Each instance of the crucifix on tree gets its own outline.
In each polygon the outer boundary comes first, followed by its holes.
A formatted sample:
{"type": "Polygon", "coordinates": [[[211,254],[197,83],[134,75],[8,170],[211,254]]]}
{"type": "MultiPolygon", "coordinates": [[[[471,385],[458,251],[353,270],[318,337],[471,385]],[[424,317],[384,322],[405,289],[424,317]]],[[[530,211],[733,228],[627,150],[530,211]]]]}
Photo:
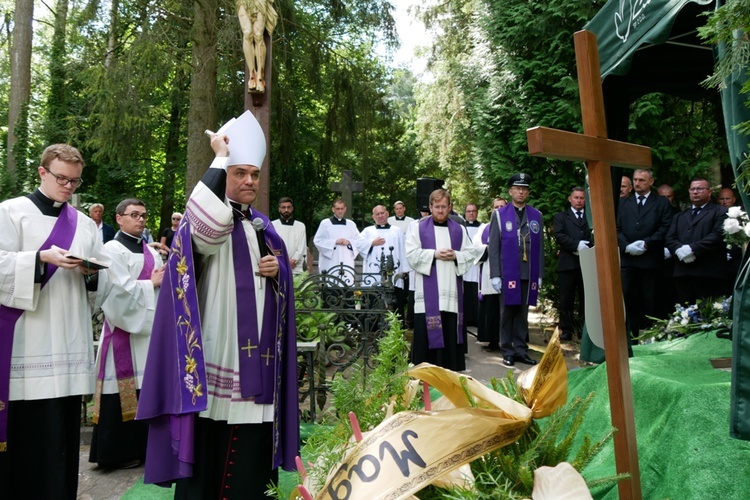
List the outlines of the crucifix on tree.
{"type": "Polygon", "coordinates": [[[646,168],[651,166],[650,148],[607,139],[604,105],[596,36],[591,32],[583,30],[574,34],[579,89],[584,131],[584,135],[541,127],[526,130],[530,155],[586,162],[589,177],[591,209],[596,240],[595,250],[606,358],[606,363],[612,423],[617,430],[614,437],[616,468],[618,473],[630,473],[631,479],[618,482],[620,499],[641,499],[641,491],[631,385],[629,367],[618,248],[615,228],[614,203],[610,165],[633,168],[646,168]]]}
{"type": "Polygon", "coordinates": [[[342,173],[342,180],[337,182],[331,182],[330,187],[331,191],[342,193],[342,199],[347,207],[353,212],[352,203],[352,196],[354,192],[363,192],[363,183],[360,181],[353,181],[353,172],[350,170],[344,170],[342,173]]]}
{"type": "Polygon", "coordinates": [[[273,0],[237,0],[237,14],[243,34],[243,49],[246,65],[245,79],[247,91],[245,95],[245,109],[252,111],[265,135],[267,153],[260,172],[260,186],[254,206],[262,212],[268,214],[270,186],[270,97],[272,73],[271,66],[272,33],[278,21],[278,15],[273,6],[273,0]]]}

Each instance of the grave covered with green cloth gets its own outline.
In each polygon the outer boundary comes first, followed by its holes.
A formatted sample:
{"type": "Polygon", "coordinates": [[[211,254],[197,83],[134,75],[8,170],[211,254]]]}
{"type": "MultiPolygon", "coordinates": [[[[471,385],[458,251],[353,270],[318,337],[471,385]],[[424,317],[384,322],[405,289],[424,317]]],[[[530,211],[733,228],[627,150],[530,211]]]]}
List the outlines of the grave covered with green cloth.
{"type": "MultiPolygon", "coordinates": [[[[630,362],[637,441],[643,498],[652,499],[672,498],[677,499],[745,499],[750,491],[750,443],[729,437],[731,373],[715,369],[709,360],[713,358],[729,358],[732,354],[731,341],[717,338],[712,332],[671,341],[633,347],[634,355],[630,362]]],[[[599,437],[611,427],[605,365],[569,372],[569,399],[596,393],[582,430],[575,440],[582,440],[584,433],[599,437]]],[[[614,475],[614,448],[611,441],[582,473],[586,479],[614,475]]],[[[605,490],[593,490],[592,495],[598,499],[617,499],[617,487],[611,487],[605,490]]]]}

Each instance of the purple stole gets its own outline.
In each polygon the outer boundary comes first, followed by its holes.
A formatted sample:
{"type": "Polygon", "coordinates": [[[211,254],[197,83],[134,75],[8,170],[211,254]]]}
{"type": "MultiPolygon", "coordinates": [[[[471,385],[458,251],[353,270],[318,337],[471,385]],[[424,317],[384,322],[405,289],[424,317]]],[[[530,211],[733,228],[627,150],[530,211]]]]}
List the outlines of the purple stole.
{"type": "MultiPolygon", "coordinates": [[[[194,420],[196,413],[207,409],[206,378],[196,286],[190,229],[191,219],[195,218],[189,209],[175,234],[164,280],[158,300],[148,355],[136,418],[150,420],[144,483],[167,486],[177,479],[191,477],[194,460],[194,420]]],[[[296,369],[296,343],[292,276],[285,247],[267,217],[254,211],[253,218],[260,217],[264,221],[266,241],[279,261],[278,290],[268,281],[263,330],[261,347],[272,346],[268,356],[262,357],[257,349],[247,348],[239,353],[252,353],[257,360],[263,360],[261,374],[265,374],[265,363],[270,366],[272,385],[267,378],[257,386],[245,386],[240,365],[241,392],[269,389],[270,394],[259,394],[254,401],[274,403],[274,467],[280,466],[286,470],[296,470],[294,459],[299,452],[299,424],[296,369]],[[272,327],[267,336],[265,324],[270,314],[272,327]]],[[[255,320],[241,319],[242,309],[249,308],[249,298],[238,296],[238,321],[244,326],[256,325],[255,320]]],[[[254,289],[254,280],[251,267],[239,280],[235,277],[237,287],[249,285],[254,289]]],[[[253,346],[252,333],[248,327],[246,333],[238,332],[239,347],[253,346]]],[[[233,255],[238,255],[236,238],[232,232],[233,255]]],[[[242,224],[236,221],[235,230],[239,226],[243,233],[240,239],[247,245],[242,224]]],[[[245,265],[235,259],[235,268],[245,265]]]]}
{"type": "MultiPolygon", "coordinates": [[[[105,319],[101,345],[100,364],[97,380],[92,420],[95,424],[99,422],[101,398],[105,373],[106,359],[110,345],[112,346],[123,423],[132,420],[136,417],[137,403],[135,374],[133,368],[132,351],[130,340],[130,333],[116,327],[113,332],[110,328],[108,323],[105,319]]],[[[145,241],[142,241],[143,254],[144,260],[142,269],[137,280],[146,280],[150,278],[154,268],[154,259],[145,241]]]]}
{"type": "MultiPolygon", "coordinates": [[[[442,324],[442,319],[439,307],[439,293],[436,266],[434,262],[429,274],[423,276],[423,288],[425,308],[425,319],[427,328],[428,344],[429,349],[445,348],[442,324]]],[[[419,232],[422,249],[436,249],[435,228],[433,217],[427,217],[419,222],[419,232]]],[[[455,251],[460,250],[463,238],[463,227],[449,218],[447,221],[451,244],[451,248],[455,251]]],[[[463,344],[463,296],[462,277],[457,275],[456,279],[458,294],[458,327],[457,334],[458,344],[463,344]]]]}
{"type": "MultiPolygon", "coordinates": [[[[232,235],[232,247],[236,292],[239,359],[240,363],[240,389],[242,398],[253,398],[257,404],[273,404],[273,398],[276,367],[276,337],[279,332],[277,327],[278,319],[276,312],[276,292],[269,279],[265,288],[265,303],[260,340],[257,325],[257,310],[255,281],[246,234],[241,219],[236,218],[232,235]]],[[[260,217],[264,223],[264,235],[268,228],[268,219],[253,210],[252,219],[260,217]]],[[[280,250],[279,246],[273,247],[266,237],[266,243],[269,249],[275,248],[280,250]]]]}
{"type": "MultiPolygon", "coordinates": [[[[25,311],[20,309],[0,305],[0,404],[0,444],[0,452],[7,451],[7,440],[8,408],[10,384],[10,371],[15,325],[25,311]]],[[[39,249],[39,251],[47,250],[54,245],[64,249],[69,249],[74,238],[77,227],[77,211],[67,203],[65,203],[49,236],[39,249]]],[[[41,283],[40,290],[47,284],[58,267],[47,263],[46,272],[41,283]]]]}
{"type": "MultiPolygon", "coordinates": [[[[501,236],[503,292],[506,305],[521,305],[523,302],[521,294],[521,264],[519,256],[520,236],[519,229],[516,219],[516,212],[512,203],[498,209],[498,224],[501,236]]],[[[540,273],[542,245],[541,237],[542,220],[540,212],[527,204],[526,209],[526,216],[529,229],[530,248],[528,254],[529,276],[529,285],[527,305],[537,305],[538,287],[540,273]]]]}

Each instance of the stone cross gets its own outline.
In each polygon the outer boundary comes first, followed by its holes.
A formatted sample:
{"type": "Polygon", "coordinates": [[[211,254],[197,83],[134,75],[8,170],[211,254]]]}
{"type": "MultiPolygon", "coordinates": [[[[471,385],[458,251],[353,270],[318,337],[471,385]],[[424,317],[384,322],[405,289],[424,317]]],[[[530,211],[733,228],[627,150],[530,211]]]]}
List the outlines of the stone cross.
{"type": "Polygon", "coordinates": [[[651,166],[650,148],[607,139],[605,115],[598,49],[596,35],[585,29],[574,34],[579,89],[584,131],[583,135],[541,127],[526,130],[530,155],[535,156],[586,162],[589,177],[591,208],[596,239],[595,250],[606,358],[612,424],[617,430],[614,436],[616,473],[629,473],[632,479],[618,482],[619,499],[642,499],[631,385],[628,358],[627,341],[614,210],[614,202],[610,165],[632,168],[647,168],[651,166]]]}
{"type": "Polygon", "coordinates": [[[353,213],[352,198],[352,194],[355,192],[363,192],[363,183],[360,181],[353,181],[353,172],[350,170],[344,170],[342,173],[342,180],[338,182],[331,182],[330,187],[331,191],[342,193],[342,199],[347,207],[349,216],[351,217],[353,213]]]}

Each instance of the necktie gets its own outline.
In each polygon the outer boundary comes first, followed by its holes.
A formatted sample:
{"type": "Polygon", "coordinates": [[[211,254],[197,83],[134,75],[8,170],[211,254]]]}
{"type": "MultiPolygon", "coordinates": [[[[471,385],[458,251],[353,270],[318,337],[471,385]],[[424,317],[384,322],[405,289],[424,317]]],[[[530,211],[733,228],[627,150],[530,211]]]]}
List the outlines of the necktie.
{"type": "Polygon", "coordinates": [[[693,207],[692,212],[692,217],[694,217],[698,215],[701,209],[700,207],[693,207]]]}
{"type": "Polygon", "coordinates": [[[638,195],[638,205],[641,206],[644,204],[645,197],[641,195],[638,195]]]}
{"type": "Polygon", "coordinates": [[[583,220],[582,219],[582,213],[581,211],[577,211],[576,214],[578,222],[579,221],[583,220]]]}

